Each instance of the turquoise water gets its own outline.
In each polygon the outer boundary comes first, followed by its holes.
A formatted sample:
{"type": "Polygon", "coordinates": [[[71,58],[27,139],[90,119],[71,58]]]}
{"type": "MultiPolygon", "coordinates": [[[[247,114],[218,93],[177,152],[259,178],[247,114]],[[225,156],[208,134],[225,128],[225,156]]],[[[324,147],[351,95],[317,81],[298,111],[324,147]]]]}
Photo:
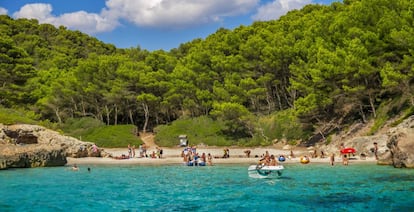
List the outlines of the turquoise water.
{"type": "Polygon", "coordinates": [[[70,171],[68,167],[17,169],[0,171],[0,211],[414,211],[414,170],[396,169],[387,166],[365,165],[358,165],[352,164],[347,167],[339,165],[332,167],[326,164],[316,164],[306,165],[286,164],[283,176],[278,179],[259,179],[249,178],[247,174],[248,165],[218,165],[210,167],[164,166],[100,166],[92,165],[90,173],[86,170],[88,166],[80,166],[80,172],[70,171]]]}

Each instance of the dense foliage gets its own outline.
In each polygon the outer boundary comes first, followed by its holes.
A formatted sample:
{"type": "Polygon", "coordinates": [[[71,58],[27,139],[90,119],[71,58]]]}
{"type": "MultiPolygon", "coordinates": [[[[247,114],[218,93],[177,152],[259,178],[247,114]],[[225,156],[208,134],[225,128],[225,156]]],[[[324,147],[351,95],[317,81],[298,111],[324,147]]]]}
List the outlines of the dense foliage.
{"type": "Polygon", "coordinates": [[[204,39],[198,39],[183,44],[169,52],[160,50],[151,52],[139,48],[117,49],[112,45],[103,43],[78,31],[70,31],[62,27],[57,28],[48,24],[40,24],[35,20],[20,19],[14,20],[7,16],[0,16],[0,104],[7,108],[24,108],[34,111],[44,120],[61,123],[73,118],[92,117],[108,125],[129,124],[135,125],[144,131],[181,118],[207,116],[224,124],[221,132],[235,139],[254,138],[272,130],[262,128],[256,118],[285,111],[284,120],[294,120],[294,127],[274,136],[278,138],[292,134],[289,130],[302,128],[300,136],[305,136],[307,132],[312,131],[320,134],[322,138],[345,124],[359,120],[363,122],[376,117],[378,107],[391,98],[400,97],[402,106],[393,112],[398,112],[414,106],[413,86],[414,68],[414,1],[406,0],[346,0],[328,5],[309,5],[300,10],[293,11],[275,21],[257,22],[249,26],[241,26],[233,30],[221,29],[204,39]]]}

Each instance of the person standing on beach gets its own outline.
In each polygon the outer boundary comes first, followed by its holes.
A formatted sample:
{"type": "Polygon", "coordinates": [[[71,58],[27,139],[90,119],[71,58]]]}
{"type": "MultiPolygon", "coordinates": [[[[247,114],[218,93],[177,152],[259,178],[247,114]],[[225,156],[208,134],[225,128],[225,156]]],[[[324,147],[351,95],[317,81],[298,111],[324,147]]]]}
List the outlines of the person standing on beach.
{"type": "Polygon", "coordinates": [[[209,166],[210,166],[214,165],[212,163],[212,156],[209,152],[207,156],[207,162],[209,166]]]}
{"type": "Polygon", "coordinates": [[[96,144],[93,144],[92,147],[94,153],[98,152],[98,148],[96,144]]]}
{"type": "Polygon", "coordinates": [[[160,157],[158,158],[162,158],[163,152],[163,150],[160,146],[159,152],[160,150],[159,154],[160,152],[160,157]]]}
{"type": "Polygon", "coordinates": [[[292,149],[290,152],[289,158],[290,156],[290,160],[292,158],[296,158],[295,157],[292,149]]]}
{"type": "Polygon", "coordinates": [[[142,144],[140,144],[139,147],[139,156],[140,158],[143,157],[143,151],[142,144]]]}
{"type": "Polygon", "coordinates": [[[349,162],[349,160],[346,154],[344,154],[342,159],[343,161],[343,165],[348,166],[349,162]]]}
{"type": "Polygon", "coordinates": [[[128,158],[131,158],[132,157],[132,153],[131,146],[129,143],[127,149],[128,147],[128,158]]]}
{"type": "Polygon", "coordinates": [[[378,160],[378,146],[377,142],[372,143],[374,144],[374,151],[375,159],[378,160]]]}
{"type": "Polygon", "coordinates": [[[345,147],[344,148],[344,143],[341,143],[339,149],[339,155],[342,155],[342,151],[345,147]]]}
{"type": "Polygon", "coordinates": [[[333,152],[330,156],[330,162],[331,166],[334,166],[335,156],[335,155],[333,152]]]}

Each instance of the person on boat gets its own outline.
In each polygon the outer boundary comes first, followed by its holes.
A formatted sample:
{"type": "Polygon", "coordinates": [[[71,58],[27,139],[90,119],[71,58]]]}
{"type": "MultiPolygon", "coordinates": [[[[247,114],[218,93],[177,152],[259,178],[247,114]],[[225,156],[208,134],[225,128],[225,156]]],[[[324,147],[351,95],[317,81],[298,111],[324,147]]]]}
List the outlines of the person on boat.
{"type": "Polygon", "coordinates": [[[270,166],[275,166],[279,165],[274,155],[272,154],[270,157],[270,166]]]}
{"type": "Polygon", "coordinates": [[[269,166],[270,164],[270,160],[271,162],[270,156],[266,150],[266,154],[259,160],[258,165],[263,166],[269,166]]]}

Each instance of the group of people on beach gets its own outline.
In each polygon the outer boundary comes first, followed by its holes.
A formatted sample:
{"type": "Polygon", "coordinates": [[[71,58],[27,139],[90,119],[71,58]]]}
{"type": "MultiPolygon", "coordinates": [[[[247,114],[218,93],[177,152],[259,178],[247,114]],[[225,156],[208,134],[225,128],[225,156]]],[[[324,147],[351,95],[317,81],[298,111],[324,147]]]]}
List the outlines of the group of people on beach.
{"type": "MultiPolygon", "coordinates": [[[[138,148],[139,148],[139,153],[138,158],[162,158],[163,156],[163,149],[160,147],[156,147],[156,150],[149,154],[147,152],[147,145],[143,144],[140,144],[138,148]]],[[[116,159],[127,159],[134,158],[136,157],[136,153],[135,149],[136,149],[135,145],[128,144],[127,148],[128,154],[123,154],[120,156],[113,157],[116,159]]]]}
{"type": "Polygon", "coordinates": [[[213,165],[212,160],[212,156],[209,152],[207,155],[203,152],[200,157],[199,153],[196,150],[196,146],[191,146],[193,147],[187,146],[181,153],[181,157],[183,157],[183,161],[185,165],[192,166],[202,166],[209,165],[209,166],[213,165]]]}
{"type": "MultiPolygon", "coordinates": [[[[187,146],[181,151],[181,156],[185,164],[201,165],[212,165],[213,154],[207,153],[198,154],[196,146],[187,146]]],[[[285,155],[281,155],[277,156],[269,154],[269,151],[267,151],[262,155],[253,155],[257,158],[260,157],[259,163],[263,165],[275,166],[286,159],[291,159],[295,158],[294,152],[290,149],[290,154],[285,155]]],[[[160,147],[156,147],[156,150],[149,154],[147,154],[147,147],[144,143],[139,146],[139,157],[156,158],[163,158],[163,149],[160,147]]],[[[316,149],[312,151],[309,158],[307,155],[300,157],[300,162],[305,164],[310,162],[310,158],[326,158],[327,156],[323,150],[321,150],[319,155],[316,149]],[[304,157],[307,160],[303,160],[304,157]]],[[[341,151],[345,148],[343,142],[339,147],[339,153],[342,164],[346,166],[349,165],[350,154],[346,154],[341,151]]],[[[114,157],[117,159],[127,159],[135,157],[135,145],[132,146],[128,143],[128,155],[124,155],[124,154],[119,157],[114,157]]],[[[230,152],[229,148],[223,148],[223,156],[216,156],[213,158],[230,158],[230,152]]],[[[374,141],[374,148],[370,148],[374,155],[378,161],[378,144],[374,141]]],[[[328,154],[329,160],[330,165],[334,166],[335,162],[335,153],[328,154]]],[[[244,150],[243,152],[247,158],[250,158],[252,151],[250,150],[244,150]]]]}

